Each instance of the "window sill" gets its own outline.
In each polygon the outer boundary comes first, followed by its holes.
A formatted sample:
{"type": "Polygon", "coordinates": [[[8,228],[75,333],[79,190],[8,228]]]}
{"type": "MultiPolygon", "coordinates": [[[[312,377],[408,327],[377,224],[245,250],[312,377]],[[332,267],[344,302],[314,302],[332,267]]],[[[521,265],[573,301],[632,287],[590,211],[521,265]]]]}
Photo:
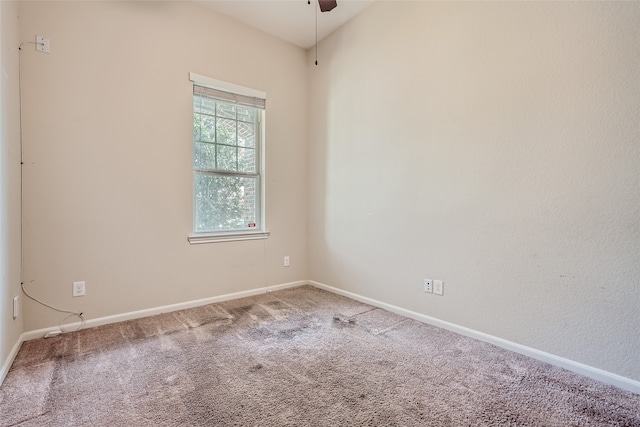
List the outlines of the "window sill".
{"type": "Polygon", "coordinates": [[[270,233],[265,231],[258,231],[254,232],[241,232],[229,233],[207,234],[198,234],[190,235],[188,238],[189,243],[193,245],[196,244],[201,244],[225,242],[233,241],[254,240],[265,239],[269,237],[270,233]]]}

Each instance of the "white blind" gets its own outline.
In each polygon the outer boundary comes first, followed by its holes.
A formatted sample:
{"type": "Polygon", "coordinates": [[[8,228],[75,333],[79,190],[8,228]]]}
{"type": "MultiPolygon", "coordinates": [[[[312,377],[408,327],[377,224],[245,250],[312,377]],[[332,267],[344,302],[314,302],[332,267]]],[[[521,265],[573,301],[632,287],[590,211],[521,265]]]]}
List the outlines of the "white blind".
{"type": "Polygon", "coordinates": [[[244,95],[199,85],[194,82],[193,91],[194,95],[202,96],[222,100],[233,102],[241,105],[250,106],[262,109],[265,109],[266,105],[266,100],[262,98],[244,95]]]}

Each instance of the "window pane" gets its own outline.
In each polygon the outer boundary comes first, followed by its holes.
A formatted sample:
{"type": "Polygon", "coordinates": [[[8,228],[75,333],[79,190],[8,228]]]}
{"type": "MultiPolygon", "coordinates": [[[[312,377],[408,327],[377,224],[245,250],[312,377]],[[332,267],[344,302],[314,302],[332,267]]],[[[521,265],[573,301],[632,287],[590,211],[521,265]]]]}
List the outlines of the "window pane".
{"type": "Polygon", "coordinates": [[[216,169],[220,170],[229,171],[237,171],[237,148],[233,147],[217,145],[217,164],[216,169]]]}
{"type": "Polygon", "coordinates": [[[217,143],[221,144],[236,145],[236,121],[228,119],[217,119],[217,143]]]}
{"type": "Polygon", "coordinates": [[[256,109],[252,107],[243,106],[239,105],[238,107],[237,105],[237,119],[241,121],[253,123],[257,122],[256,121],[256,109]]]}
{"type": "Polygon", "coordinates": [[[254,173],[257,171],[256,166],[256,150],[248,148],[244,148],[238,147],[238,171],[248,173],[254,173]]]}
{"type": "Polygon", "coordinates": [[[196,141],[200,141],[215,142],[215,138],[216,134],[215,130],[216,128],[216,119],[210,116],[199,114],[194,114],[194,137],[196,141]]]}
{"type": "Polygon", "coordinates": [[[194,96],[194,112],[207,114],[211,115],[215,115],[216,107],[216,101],[212,99],[204,97],[198,96],[194,96]]]}
{"type": "Polygon", "coordinates": [[[215,145],[210,143],[194,142],[194,168],[198,169],[202,169],[215,170],[215,145]]]}
{"type": "Polygon", "coordinates": [[[236,105],[234,104],[226,103],[218,100],[217,105],[217,116],[225,118],[236,119],[236,105]]]}
{"type": "Polygon", "coordinates": [[[199,141],[201,138],[201,129],[200,122],[201,122],[199,114],[194,113],[193,118],[193,141],[199,141]]]}
{"type": "Polygon", "coordinates": [[[238,145],[248,147],[255,147],[255,124],[244,123],[242,122],[238,122],[238,145]]]}
{"type": "Polygon", "coordinates": [[[196,173],[195,178],[195,232],[204,232],[227,231],[234,230],[255,229],[257,216],[256,212],[258,205],[256,200],[258,183],[257,178],[219,176],[208,174],[196,173]]]}

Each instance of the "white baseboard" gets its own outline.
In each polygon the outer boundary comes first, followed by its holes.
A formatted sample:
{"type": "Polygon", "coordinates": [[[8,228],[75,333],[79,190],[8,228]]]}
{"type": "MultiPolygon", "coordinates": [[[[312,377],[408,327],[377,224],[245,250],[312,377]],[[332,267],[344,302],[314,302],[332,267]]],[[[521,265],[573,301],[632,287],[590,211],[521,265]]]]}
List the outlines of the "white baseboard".
{"type": "Polygon", "coordinates": [[[612,373],[558,356],[519,344],[471,329],[385,303],[321,283],[313,281],[308,281],[309,284],[318,288],[356,300],[413,319],[491,344],[571,371],[640,395],[640,382],[612,373]]]}
{"type": "MultiPolygon", "coordinates": [[[[279,290],[308,284],[308,281],[298,281],[244,291],[212,297],[169,305],[120,314],[93,319],[85,320],[84,328],[92,327],[145,317],[181,310],[187,309],[209,304],[241,298],[253,296],[279,290]]],[[[44,337],[45,333],[59,331],[60,327],[56,326],[25,332],[22,339],[25,341],[44,337]]],[[[77,329],[80,325],[80,321],[64,325],[70,330],[77,329]]]]}
{"type": "Polygon", "coordinates": [[[1,368],[0,371],[0,386],[1,386],[13,363],[20,349],[22,344],[24,341],[22,333],[18,340],[15,344],[1,368]]]}

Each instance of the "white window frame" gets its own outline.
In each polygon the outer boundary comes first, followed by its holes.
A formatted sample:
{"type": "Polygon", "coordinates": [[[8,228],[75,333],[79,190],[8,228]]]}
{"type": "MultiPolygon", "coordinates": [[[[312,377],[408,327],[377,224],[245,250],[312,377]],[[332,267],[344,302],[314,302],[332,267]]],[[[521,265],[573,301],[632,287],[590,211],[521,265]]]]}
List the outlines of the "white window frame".
{"type": "MultiPolygon", "coordinates": [[[[194,231],[189,235],[188,240],[190,244],[199,244],[232,241],[264,239],[268,238],[270,233],[266,229],[265,190],[265,127],[264,120],[262,120],[259,131],[261,135],[257,144],[259,144],[256,148],[258,152],[259,162],[259,207],[258,211],[260,228],[255,230],[245,231],[196,232],[194,231]]],[[[266,100],[266,94],[265,92],[241,86],[204,76],[194,73],[190,73],[189,78],[194,85],[204,86],[234,94],[258,98],[266,100]]],[[[195,172],[192,193],[192,208],[194,213],[192,223],[193,231],[195,227],[195,172]]]]}

